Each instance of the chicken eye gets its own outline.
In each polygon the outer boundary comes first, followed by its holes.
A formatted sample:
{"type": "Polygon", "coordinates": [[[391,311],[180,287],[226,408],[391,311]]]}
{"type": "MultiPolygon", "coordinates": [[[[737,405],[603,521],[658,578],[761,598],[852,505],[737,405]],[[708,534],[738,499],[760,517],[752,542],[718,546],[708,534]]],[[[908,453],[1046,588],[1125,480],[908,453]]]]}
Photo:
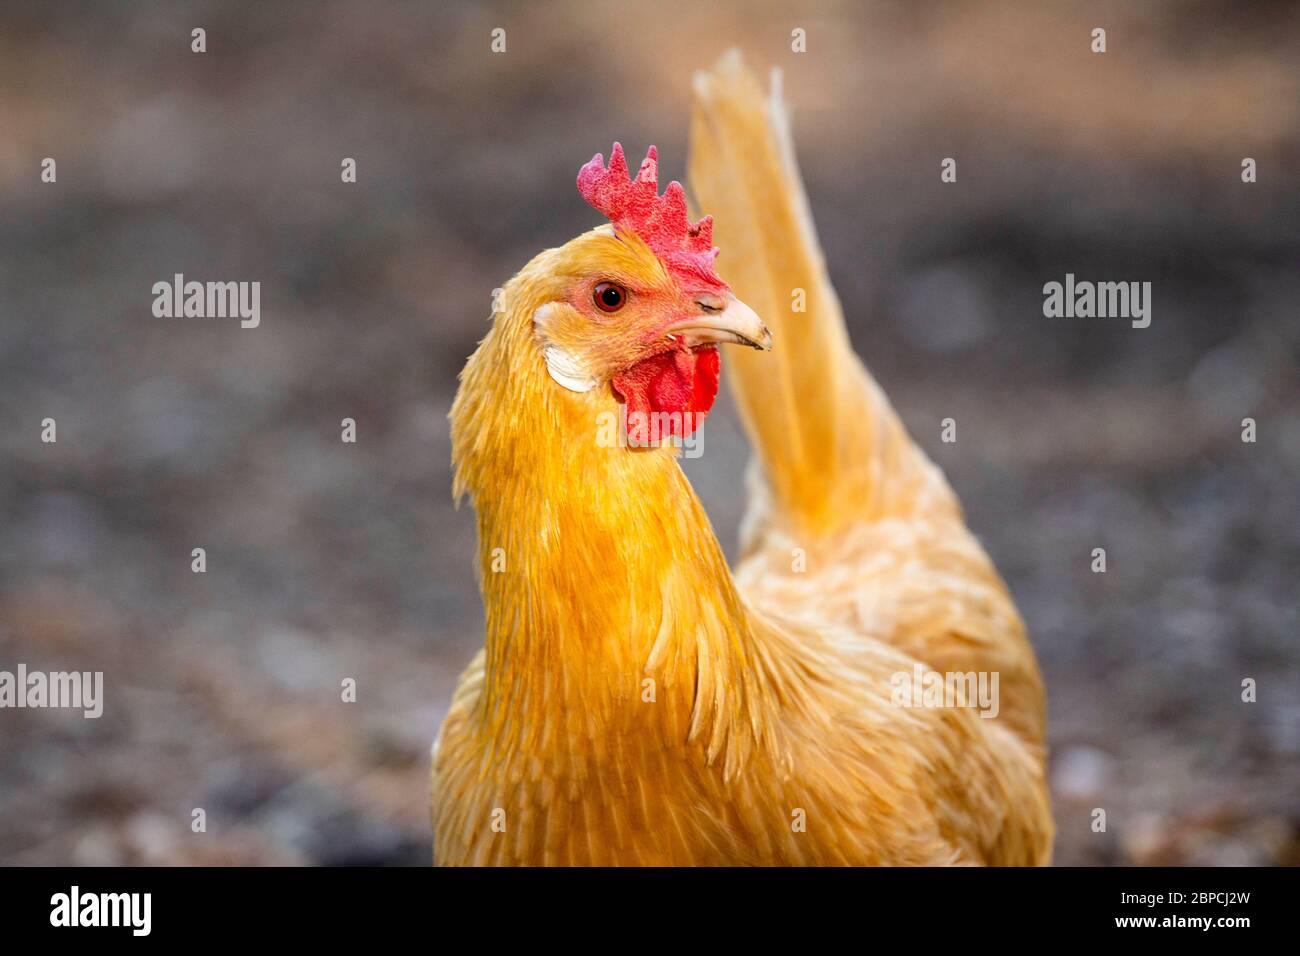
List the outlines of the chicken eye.
{"type": "Polygon", "coordinates": [[[604,312],[610,313],[620,310],[625,303],[627,296],[626,290],[613,282],[600,282],[593,288],[593,299],[597,307],[604,312]]]}

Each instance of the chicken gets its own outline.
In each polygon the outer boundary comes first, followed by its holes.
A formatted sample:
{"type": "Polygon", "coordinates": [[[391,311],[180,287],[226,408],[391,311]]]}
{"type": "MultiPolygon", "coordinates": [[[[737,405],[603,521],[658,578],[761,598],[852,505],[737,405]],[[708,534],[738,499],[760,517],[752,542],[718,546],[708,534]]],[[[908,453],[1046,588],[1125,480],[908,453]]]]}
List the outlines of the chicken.
{"type": "Polygon", "coordinates": [[[1044,777],[1044,690],[1020,617],[941,473],[914,444],[853,350],[815,237],[778,93],[769,99],[732,53],[712,73],[697,75],[689,172],[695,200],[715,215],[727,281],[715,271],[712,220],[691,224],[679,183],[657,196],[657,157],[653,147],[632,180],[616,143],[607,169],[599,154],[578,173],[579,192],[611,221],[537,257],[506,285],[490,331],[467,363],[451,414],[456,496],[470,495],[476,512],[487,642],[461,679],[433,752],[434,857],[439,864],[671,865],[1029,865],[1049,862],[1053,829],[1044,777]],[[728,377],[755,449],[741,559],[733,572],[676,458],[708,413],[718,386],[722,342],[755,347],[727,352],[728,377]],[[983,711],[919,693],[936,676],[994,676],[997,701],[983,711]],[[795,290],[803,290],[806,312],[791,309],[795,290]]]}

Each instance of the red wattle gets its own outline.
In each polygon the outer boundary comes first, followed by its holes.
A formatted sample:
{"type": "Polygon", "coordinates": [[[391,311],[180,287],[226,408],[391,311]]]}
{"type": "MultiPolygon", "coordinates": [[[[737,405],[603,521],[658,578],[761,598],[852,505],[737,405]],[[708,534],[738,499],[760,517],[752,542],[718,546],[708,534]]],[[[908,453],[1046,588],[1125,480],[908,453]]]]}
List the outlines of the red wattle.
{"type": "Polygon", "coordinates": [[[670,436],[687,439],[702,422],[716,398],[719,383],[720,361],[716,347],[708,347],[693,351],[684,349],[663,352],[644,360],[611,379],[613,386],[626,405],[626,429],[629,442],[637,445],[658,444],[670,436]]]}

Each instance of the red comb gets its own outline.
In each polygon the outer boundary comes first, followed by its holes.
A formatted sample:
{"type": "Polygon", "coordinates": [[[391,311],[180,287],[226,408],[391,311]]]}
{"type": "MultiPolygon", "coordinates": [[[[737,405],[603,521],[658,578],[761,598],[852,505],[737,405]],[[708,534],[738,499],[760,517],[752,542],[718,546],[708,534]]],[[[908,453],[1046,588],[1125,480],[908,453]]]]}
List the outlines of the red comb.
{"type": "Polygon", "coordinates": [[[712,268],[718,250],[712,246],[712,217],[706,216],[693,225],[688,220],[684,190],[678,181],[671,182],[662,196],[658,195],[656,147],[650,146],[635,178],[631,179],[621,145],[616,142],[612,148],[609,166],[605,168],[602,154],[597,153],[578,173],[577,184],[580,193],[588,203],[610,219],[617,229],[629,231],[641,238],[670,269],[702,281],[711,286],[726,287],[712,268]]]}

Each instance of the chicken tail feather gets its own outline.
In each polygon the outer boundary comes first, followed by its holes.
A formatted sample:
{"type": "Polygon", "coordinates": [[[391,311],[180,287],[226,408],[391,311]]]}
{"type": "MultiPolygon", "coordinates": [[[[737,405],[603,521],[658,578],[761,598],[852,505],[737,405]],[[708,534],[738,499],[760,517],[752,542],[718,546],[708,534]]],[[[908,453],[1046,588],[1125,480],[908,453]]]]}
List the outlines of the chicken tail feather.
{"type": "Polygon", "coordinates": [[[771,353],[729,355],[729,381],[773,499],[777,515],[801,532],[828,533],[847,520],[869,520],[888,505],[889,486],[902,487],[916,463],[912,445],[884,395],[852,350],[838,297],[831,285],[796,161],[780,89],[780,71],[773,71],[773,92],[767,96],[734,49],[711,70],[695,75],[689,177],[696,202],[714,217],[716,243],[723,249],[718,270],[737,295],[760,315],[774,335],[771,353]]]}

